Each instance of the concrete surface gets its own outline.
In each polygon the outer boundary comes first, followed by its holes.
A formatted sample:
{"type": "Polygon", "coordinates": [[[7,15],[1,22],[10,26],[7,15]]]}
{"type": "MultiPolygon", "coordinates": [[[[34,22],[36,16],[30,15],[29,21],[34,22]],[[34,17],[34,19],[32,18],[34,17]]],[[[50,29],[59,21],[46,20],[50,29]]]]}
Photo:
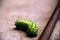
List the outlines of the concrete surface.
{"type": "Polygon", "coordinates": [[[51,15],[53,12],[55,8],[58,1],[56,0],[1,0],[0,9],[0,40],[38,40],[38,39],[46,25],[48,21],[51,16],[51,15]],[[32,22],[37,24],[39,29],[39,30],[36,37],[31,37],[33,38],[30,37],[25,36],[28,35],[26,33],[19,30],[15,30],[14,28],[16,28],[14,24],[15,24],[16,19],[22,19],[32,21],[32,22]]]}

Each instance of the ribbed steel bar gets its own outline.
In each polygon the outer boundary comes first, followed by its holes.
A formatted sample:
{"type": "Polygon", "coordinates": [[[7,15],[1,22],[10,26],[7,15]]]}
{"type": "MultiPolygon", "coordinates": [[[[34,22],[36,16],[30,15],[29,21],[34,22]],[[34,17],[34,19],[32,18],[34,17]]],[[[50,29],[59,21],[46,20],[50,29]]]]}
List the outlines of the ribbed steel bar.
{"type": "Polygon", "coordinates": [[[60,12],[59,4],[58,2],[57,6],[54,11],[51,17],[44,30],[38,40],[49,40],[49,38],[54,28],[56,23],[59,16],[59,10],[60,12]]]}

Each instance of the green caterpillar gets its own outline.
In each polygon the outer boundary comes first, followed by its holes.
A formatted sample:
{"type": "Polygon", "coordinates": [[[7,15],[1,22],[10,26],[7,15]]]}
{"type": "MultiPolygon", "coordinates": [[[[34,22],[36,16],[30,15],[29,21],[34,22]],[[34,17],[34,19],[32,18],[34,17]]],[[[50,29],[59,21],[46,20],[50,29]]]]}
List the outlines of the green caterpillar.
{"type": "Polygon", "coordinates": [[[38,29],[37,25],[29,21],[25,20],[16,20],[15,24],[16,26],[16,28],[18,28],[22,30],[24,30],[31,36],[35,36],[37,34],[38,30],[38,29]]]}

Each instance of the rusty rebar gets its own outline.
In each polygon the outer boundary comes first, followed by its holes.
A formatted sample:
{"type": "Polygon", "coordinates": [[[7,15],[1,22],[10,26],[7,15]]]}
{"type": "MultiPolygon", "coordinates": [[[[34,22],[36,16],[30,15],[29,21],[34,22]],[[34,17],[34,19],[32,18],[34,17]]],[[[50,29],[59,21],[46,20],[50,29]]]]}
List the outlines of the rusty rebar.
{"type": "Polygon", "coordinates": [[[50,37],[52,32],[54,28],[56,23],[59,16],[59,9],[60,11],[59,6],[59,2],[58,4],[54,11],[52,15],[45,28],[38,40],[49,40],[49,36],[50,37]]]}

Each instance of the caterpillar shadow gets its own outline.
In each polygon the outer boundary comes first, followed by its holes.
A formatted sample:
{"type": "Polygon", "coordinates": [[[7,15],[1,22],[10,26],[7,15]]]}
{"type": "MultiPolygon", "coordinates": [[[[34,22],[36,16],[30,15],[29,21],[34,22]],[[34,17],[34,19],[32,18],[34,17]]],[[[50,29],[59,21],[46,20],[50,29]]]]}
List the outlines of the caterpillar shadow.
{"type": "Polygon", "coordinates": [[[14,28],[14,30],[21,31],[26,33],[26,37],[32,38],[37,36],[37,34],[35,35],[29,35],[25,29],[23,29],[23,30],[18,28],[14,28]]]}

